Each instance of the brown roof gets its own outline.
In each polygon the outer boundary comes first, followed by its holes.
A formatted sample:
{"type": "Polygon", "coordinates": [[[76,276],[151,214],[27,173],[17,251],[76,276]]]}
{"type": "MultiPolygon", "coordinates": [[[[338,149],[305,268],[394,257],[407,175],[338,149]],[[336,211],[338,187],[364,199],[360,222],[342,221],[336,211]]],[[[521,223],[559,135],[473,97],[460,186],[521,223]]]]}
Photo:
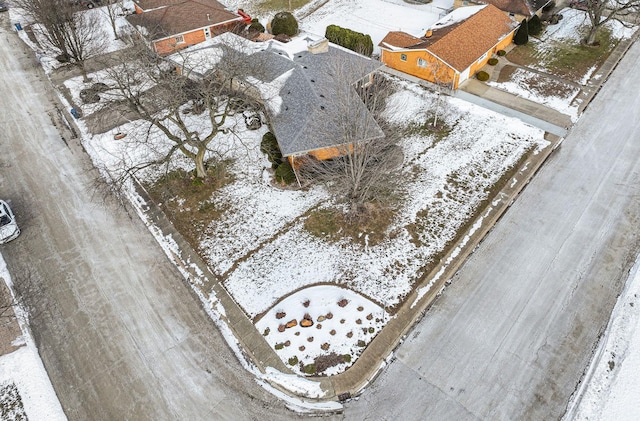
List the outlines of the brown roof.
{"type": "Polygon", "coordinates": [[[191,31],[197,29],[215,25],[234,20],[240,20],[239,15],[229,11],[220,3],[215,0],[146,0],[139,2],[145,4],[149,11],[143,13],[126,16],[131,25],[145,27],[153,40],[191,31]],[[158,5],[156,9],[148,6],[152,3],[158,5]],[[172,3],[162,8],[161,3],[172,3]]]}
{"type": "Polygon", "coordinates": [[[495,6],[501,10],[507,12],[525,16],[531,16],[551,1],[552,0],[474,0],[474,3],[481,4],[490,4],[495,6]]]}
{"type": "Polygon", "coordinates": [[[501,39],[513,31],[518,24],[493,5],[473,6],[458,9],[435,24],[431,30],[432,34],[428,37],[417,38],[407,34],[395,32],[389,33],[378,46],[389,49],[398,48],[422,50],[427,50],[461,73],[488,51],[501,39]],[[477,12],[463,20],[450,24],[446,24],[447,17],[452,16],[464,9],[468,10],[472,7],[480,8],[477,12]],[[396,45],[391,41],[397,41],[396,45]]]}
{"type": "Polygon", "coordinates": [[[392,31],[387,34],[379,44],[379,46],[384,47],[385,45],[392,46],[398,48],[406,48],[419,43],[422,42],[422,39],[413,36],[404,32],[392,31]]]}

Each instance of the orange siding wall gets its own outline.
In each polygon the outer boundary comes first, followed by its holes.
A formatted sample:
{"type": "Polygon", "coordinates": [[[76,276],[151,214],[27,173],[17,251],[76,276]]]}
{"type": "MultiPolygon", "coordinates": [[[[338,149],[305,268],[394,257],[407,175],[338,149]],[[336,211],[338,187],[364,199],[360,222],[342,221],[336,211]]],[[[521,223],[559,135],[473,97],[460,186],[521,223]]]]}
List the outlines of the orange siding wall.
{"type": "Polygon", "coordinates": [[[134,3],[135,12],[136,14],[140,14],[144,12],[143,11],[138,5],[134,3]]]}
{"type": "Polygon", "coordinates": [[[430,54],[430,53],[424,50],[393,52],[383,49],[381,52],[381,61],[390,67],[400,71],[434,83],[437,77],[439,83],[452,83],[455,79],[456,71],[430,54]],[[427,62],[425,67],[418,66],[418,61],[419,57],[427,62]],[[405,61],[401,60],[401,54],[406,54],[407,60],[405,61]]]}
{"type": "Polygon", "coordinates": [[[483,60],[474,62],[471,66],[469,75],[472,76],[480,70],[487,62],[498,50],[506,48],[512,42],[515,30],[506,37],[501,41],[496,44],[489,52],[483,60]]]}
{"type": "MultiPolygon", "coordinates": [[[[175,37],[167,38],[154,42],[154,47],[157,53],[161,55],[169,54],[186,47],[200,43],[206,40],[203,29],[198,29],[191,32],[183,34],[184,42],[182,43],[176,43],[175,37]]],[[[209,27],[211,36],[215,36],[231,30],[237,26],[239,23],[234,21],[226,24],[213,26],[209,27]]]]}

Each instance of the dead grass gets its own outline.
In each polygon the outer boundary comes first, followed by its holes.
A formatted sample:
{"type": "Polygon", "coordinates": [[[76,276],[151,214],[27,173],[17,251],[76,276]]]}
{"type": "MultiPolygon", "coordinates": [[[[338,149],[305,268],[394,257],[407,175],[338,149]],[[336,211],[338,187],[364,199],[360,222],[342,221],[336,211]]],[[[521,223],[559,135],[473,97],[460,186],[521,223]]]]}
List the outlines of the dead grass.
{"type": "Polygon", "coordinates": [[[308,216],[304,221],[304,227],[306,231],[317,237],[332,241],[338,241],[346,239],[364,246],[367,241],[370,246],[378,244],[382,241],[387,238],[387,231],[394,218],[394,213],[389,207],[371,204],[367,206],[366,213],[358,217],[350,217],[341,210],[333,208],[324,208],[311,211],[308,216]]]}
{"type": "Polygon", "coordinates": [[[312,0],[265,0],[256,5],[256,9],[260,12],[264,13],[268,12],[291,11],[298,9],[308,4],[312,0]]]}
{"type": "Polygon", "coordinates": [[[498,83],[502,83],[510,81],[514,79],[516,72],[518,75],[518,84],[526,90],[533,93],[538,96],[545,97],[553,97],[566,98],[570,101],[572,96],[575,96],[579,88],[550,77],[529,71],[525,69],[515,67],[507,64],[502,70],[498,79],[498,83]]]}
{"type": "Polygon", "coordinates": [[[146,189],[154,202],[158,205],[176,228],[195,250],[199,249],[199,238],[206,227],[211,221],[219,219],[226,210],[228,206],[220,206],[211,201],[214,192],[220,188],[232,182],[235,178],[226,170],[230,162],[222,162],[215,165],[209,165],[207,169],[208,176],[204,181],[195,177],[192,172],[186,172],[181,170],[170,172],[152,185],[145,185],[146,189]]]}
{"type": "Polygon", "coordinates": [[[573,41],[569,42],[547,41],[553,44],[553,48],[541,48],[541,42],[530,42],[525,45],[517,47],[507,54],[507,58],[512,62],[523,66],[534,67],[575,82],[580,82],[583,78],[595,65],[597,69],[607,58],[618,41],[612,38],[610,32],[604,28],[599,31],[597,38],[599,46],[589,46],[573,41]]]}

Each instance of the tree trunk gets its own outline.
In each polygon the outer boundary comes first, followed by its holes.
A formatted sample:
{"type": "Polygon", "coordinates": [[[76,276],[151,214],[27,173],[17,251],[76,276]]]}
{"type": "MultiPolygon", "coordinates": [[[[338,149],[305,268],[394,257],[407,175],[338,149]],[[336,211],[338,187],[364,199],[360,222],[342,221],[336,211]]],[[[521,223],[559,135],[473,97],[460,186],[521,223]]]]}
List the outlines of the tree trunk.
{"type": "Polygon", "coordinates": [[[206,171],[204,163],[204,158],[206,150],[206,148],[204,147],[199,147],[197,153],[195,157],[196,171],[196,176],[201,179],[204,179],[206,176],[206,171]]]}
{"type": "Polygon", "coordinates": [[[585,40],[586,44],[589,45],[595,45],[596,43],[596,36],[599,28],[600,27],[595,25],[590,27],[589,32],[585,40]]]}

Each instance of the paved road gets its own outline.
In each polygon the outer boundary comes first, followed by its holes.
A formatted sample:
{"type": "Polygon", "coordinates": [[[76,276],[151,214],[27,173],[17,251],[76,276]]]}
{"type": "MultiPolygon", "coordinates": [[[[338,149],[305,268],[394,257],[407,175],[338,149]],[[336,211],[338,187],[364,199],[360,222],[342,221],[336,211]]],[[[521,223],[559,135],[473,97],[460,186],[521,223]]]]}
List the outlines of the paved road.
{"type": "Polygon", "coordinates": [[[0,94],[3,106],[0,115],[0,196],[12,200],[23,233],[20,238],[0,249],[17,283],[25,268],[29,268],[41,291],[37,304],[41,311],[32,321],[32,328],[47,370],[67,416],[72,420],[154,420],[291,419],[292,415],[281,403],[261,389],[242,367],[208,317],[142,223],[111,204],[104,204],[93,196],[91,181],[95,176],[87,157],[75,140],[66,145],[53,123],[60,124],[44,76],[4,18],[0,32],[0,94]]]}
{"type": "Polygon", "coordinates": [[[604,328],[627,273],[640,250],[640,118],[640,99],[635,88],[635,65],[640,59],[640,44],[635,44],[597,97],[554,155],[455,277],[453,282],[398,351],[396,360],[358,401],[348,405],[346,413],[349,419],[468,420],[559,419],[589,360],[599,334],[604,328]]]}

